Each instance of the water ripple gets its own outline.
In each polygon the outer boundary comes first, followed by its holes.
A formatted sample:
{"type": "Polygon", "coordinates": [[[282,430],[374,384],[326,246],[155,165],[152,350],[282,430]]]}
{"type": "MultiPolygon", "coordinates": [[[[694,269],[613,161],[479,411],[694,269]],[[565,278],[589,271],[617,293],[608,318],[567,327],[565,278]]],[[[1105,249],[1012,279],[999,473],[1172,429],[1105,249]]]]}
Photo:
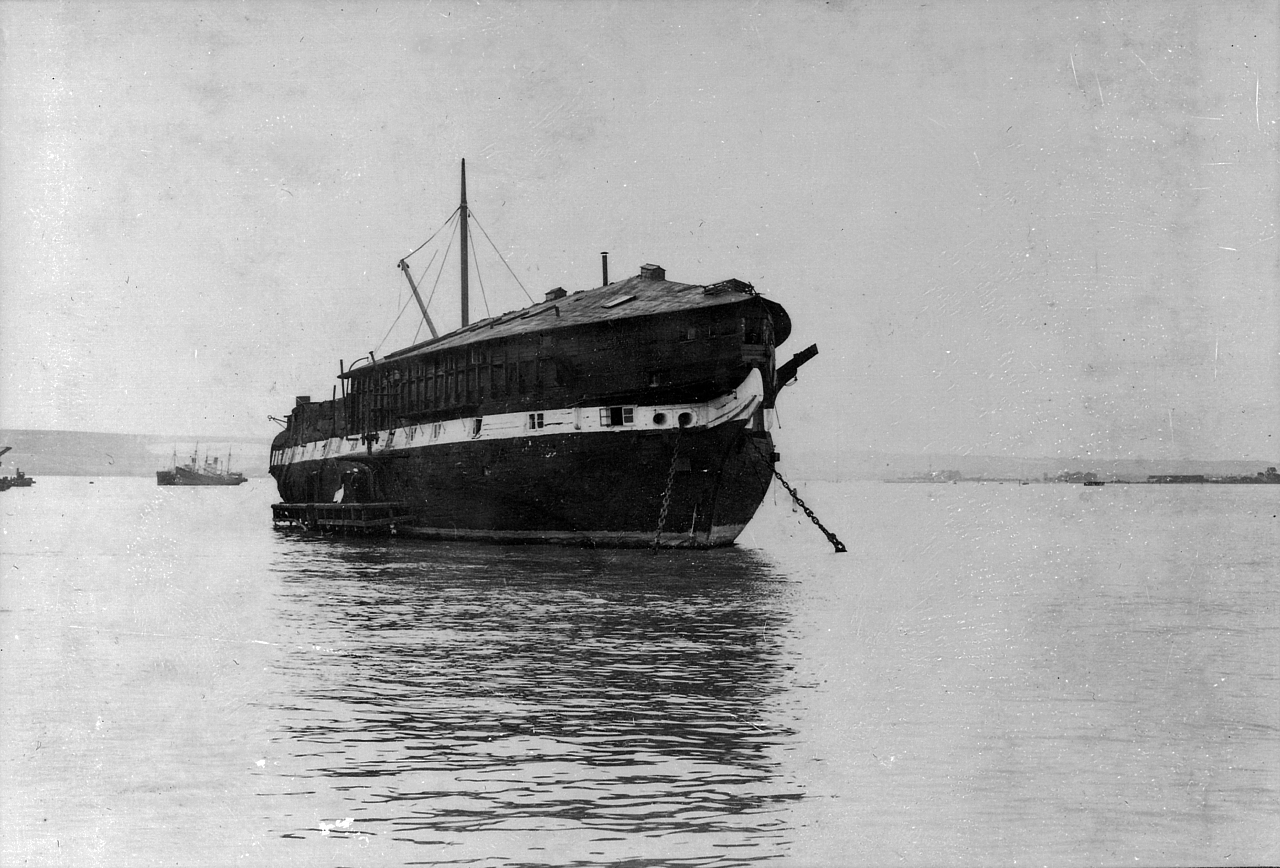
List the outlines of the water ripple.
{"type": "Polygon", "coordinates": [[[630,865],[659,864],[736,865],[777,858],[790,838],[784,807],[803,793],[779,771],[778,754],[794,735],[776,703],[788,665],[781,638],[787,627],[787,581],[756,553],[734,550],[699,556],[569,550],[334,542],[280,568],[289,592],[285,617],[322,652],[287,655],[279,664],[296,690],[276,707],[287,724],[278,739],[277,771],[291,786],[342,787],[351,816],[346,825],[280,829],[282,836],[383,835],[431,848],[430,864],[517,864],[501,854],[528,854],[550,840],[543,865],[606,861],[630,865]]]}

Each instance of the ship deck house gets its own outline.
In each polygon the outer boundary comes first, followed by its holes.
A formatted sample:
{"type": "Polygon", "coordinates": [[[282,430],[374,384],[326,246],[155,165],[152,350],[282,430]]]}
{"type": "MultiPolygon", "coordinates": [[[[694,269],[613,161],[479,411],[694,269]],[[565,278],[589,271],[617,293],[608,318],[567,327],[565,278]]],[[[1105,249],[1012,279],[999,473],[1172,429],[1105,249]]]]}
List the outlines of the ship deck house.
{"type": "Polygon", "coordinates": [[[588,404],[617,404],[605,424],[626,424],[625,405],[646,401],[700,401],[734,387],[753,366],[762,369],[770,398],[773,392],[773,346],[786,338],[791,326],[781,307],[758,296],[750,285],[734,279],[705,287],[667,281],[662,268],[646,265],[638,276],[590,290],[567,295],[561,288],[548,292],[543,303],[476,322],[460,330],[377,359],[372,357],[344,372],[345,397],[328,409],[312,404],[314,420],[337,436],[447,419],[588,404]]]}

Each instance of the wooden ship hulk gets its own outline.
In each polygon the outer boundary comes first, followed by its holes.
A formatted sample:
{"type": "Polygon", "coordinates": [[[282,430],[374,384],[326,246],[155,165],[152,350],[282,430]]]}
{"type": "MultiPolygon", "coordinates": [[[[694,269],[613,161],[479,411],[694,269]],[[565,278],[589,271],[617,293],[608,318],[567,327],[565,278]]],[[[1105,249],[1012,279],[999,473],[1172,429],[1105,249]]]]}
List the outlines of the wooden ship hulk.
{"type": "Polygon", "coordinates": [[[330,401],[299,397],[272,446],[269,465],[282,501],[272,506],[275,523],[339,532],[380,530],[440,539],[707,548],[732,544],[752,517],[768,490],[777,456],[769,429],[778,392],[817,351],[814,345],[777,367],[774,350],[791,334],[786,310],[738,279],[697,286],[668,280],[662,267],[645,264],[637,275],[610,282],[607,255],[602,258],[602,286],[571,293],[557,287],[527,308],[468,323],[468,210],[464,161],[459,209],[462,325],[450,334],[438,334],[407,263],[400,263],[432,338],[381,357],[372,353],[341,371],[330,401]]]}

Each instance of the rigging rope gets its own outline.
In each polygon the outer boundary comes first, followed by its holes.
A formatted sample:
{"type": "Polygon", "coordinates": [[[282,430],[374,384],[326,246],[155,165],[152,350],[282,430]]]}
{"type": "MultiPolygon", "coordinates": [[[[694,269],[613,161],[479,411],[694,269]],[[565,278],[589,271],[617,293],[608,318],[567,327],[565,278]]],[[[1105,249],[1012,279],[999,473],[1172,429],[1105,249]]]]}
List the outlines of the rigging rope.
{"type": "Polygon", "coordinates": [[[469,209],[470,220],[474,220],[477,226],[482,232],[499,258],[530,301],[531,302],[535,301],[521,282],[509,265],[476,217],[474,211],[469,209]]]}
{"type": "Polygon", "coordinates": [[[451,249],[454,237],[456,237],[457,223],[462,221],[457,221],[454,225],[454,230],[451,234],[441,264],[440,268],[430,294],[426,302],[426,306],[429,307],[442,276],[447,259],[448,254],[451,249]]]}
{"type": "MultiPolygon", "coordinates": [[[[415,300],[413,295],[411,294],[402,307],[382,340],[378,344],[374,352],[378,352],[389,337],[392,331],[407,308],[410,301],[415,300]]],[[[426,269],[429,269],[440,251],[435,251],[432,256],[423,272],[424,277],[426,273],[426,269]]],[[[417,343],[418,336],[421,330],[422,322],[420,321],[414,335],[412,343],[417,343]]]]}
{"type": "MultiPolygon", "coordinates": [[[[423,306],[429,307],[446,265],[448,254],[452,246],[453,239],[456,234],[458,212],[456,209],[454,215],[450,218],[453,223],[453,231],[451,231],[450,238],[445,250],[432,290],[423,306]]],[[[431,264],[439,253],[438,249],[433,254],[427,266],[423,271],[419,283],[421,284],[429,272],[431,264]]],[[[416,343],[421,330],[421,321],[415,331],[413,342],[416,343]]]]}
{"type": "Polygon", "coordinates": [[[475,267],[476,275],[486,312],[486,317],[491,317],[491,313],[487,301],[487,296],[484,289],[482,276],[481,275],[477,252],[473,243],[470,248],[475,267]]]}
{"type": "MultiPolygon", "coordinates": [[[[460,224],[461,205],[459,205],[439,228],[421,244],[404,257],[402,261],[407,259],[421,250],[452,224],[452,227],[439,270],[424,306],[429,307],[442,277],[446,263],[460,224]]],[[[533,297],[512,269],[475,215],[473,210],[468,209],[468,224],[461,229],[471,237],[469,230],[469,222],[474,221],[502,263],[530,302],[534,302],[533,297]]],[[[492,316],[479,265],[478,252],[472,244],[471,253],[487,318],[492,316]]],[[[439,253],[438,249],[424,268],[418,282],[420,286],[439,253]]],[[[379,344],[378,349],[385,343],[407,306],[407,301],[400,311],[387,334],[379,344]]],[[[420,321],[414,333],[413,343],[417,344],[422,325],[420,321]]]]}
{"type": "Polygon", "coordinates": [[[407,258],[415,254],[428,244],[451,222],[458,213],[462,206],[458,206],[446,221],[424,242],[403,258],[407,260],[407,258]]]}
{"type": "Polygon", "coordinates": [[[384,337],[375,348],[374,352],[376,353],[380,351],[381,347],[390,335],[395,326],[407,308],[410,301],[413,301],[412,295],[410,298],[406,300],[384,337]]]}
{"type": "Polygon", "coordinates": [[[424,268],[418,280],[418,284],[420,285],[425,277],[431,266],[434,262],[439,252],[438,250],[433,252],[432,257],[424,268]]]}
{"type": "MultiPolygon", "coordinates": [[[[436,250],[427,264],[419,278],[417,283],[421,284],[440,251],[436,250]]],[[[417,344],[420,333],[425,320],[419,321],[414,333],[412,344],[417,344]]]]}

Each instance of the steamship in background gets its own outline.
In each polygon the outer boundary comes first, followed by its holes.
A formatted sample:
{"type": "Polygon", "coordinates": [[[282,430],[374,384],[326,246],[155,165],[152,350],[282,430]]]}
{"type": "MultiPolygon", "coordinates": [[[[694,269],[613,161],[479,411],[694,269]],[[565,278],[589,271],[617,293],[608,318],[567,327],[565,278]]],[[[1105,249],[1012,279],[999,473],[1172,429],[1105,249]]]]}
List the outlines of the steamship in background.
{"type": "Polygon", "coordinates": [[[217,458],[206,454],[204,461],[200,462],[197,447],[185,464],[178,464],[176,448],[174,452],[171,468],[156,471],[157,484],[161,486],[233,486],[243,484],[247,478],[243,473],[231,471],[231,457],[229,452],[225,465],[217,458]]]}
{"type": "MultiPolygon", "coordinates": [[[[6,491],[12,488],[24,488],[33,486],[35,481],[32,477],[28,476],[18,467],[14,477],[4,476],[0,476],[0,491],[6,491]]],[[[0,448],[0,458],[11,451],[12,447],[6,446],[0,448]]]]}
{"type": "Polygon", "coordinates": [[[457,220],[461,267],[461,328],[438,335],[406,260],[399,261],[432,338],[381,357],[372,353],[347,367],[339,363],[339,381],[329,401],[299,397],[271,447],[270,467],[282,501],[272,506],[275,523],[332,531],[392,529],[398,533],[441,539],[576,543],[615,546],[711,547],[732,544],[754,514],[768,490],[777,456],[769,429],[778,392],[818,350],[814,345],[775,368],[775,348],[788,338],[792,324],[783,308],[737,278],[707,285],[672,282],[658,265],[643,265],[638,275],[610,283],[605,255],[602,286],[572,293],[556,287],[531,306],[472,323],[468,321],[469,216],[464,160],[457,220]]]}

